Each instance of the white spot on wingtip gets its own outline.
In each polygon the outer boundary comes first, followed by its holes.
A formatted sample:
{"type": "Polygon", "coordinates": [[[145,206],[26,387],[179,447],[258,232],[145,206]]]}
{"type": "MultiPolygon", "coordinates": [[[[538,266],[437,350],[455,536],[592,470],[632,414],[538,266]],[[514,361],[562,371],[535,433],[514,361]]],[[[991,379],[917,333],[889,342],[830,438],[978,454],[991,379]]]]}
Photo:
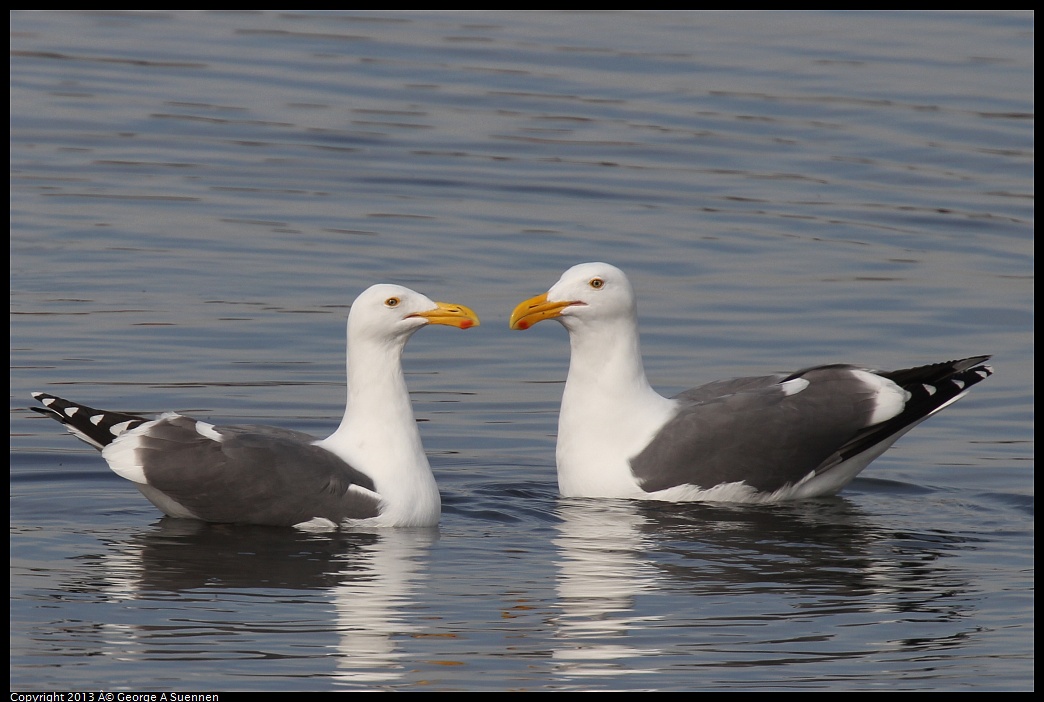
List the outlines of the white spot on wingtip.
{"type": "Polygon", "coordinates": [[[196,421],[195,428],[196,432],[203,437],[208,438],[219,443],[223,441],[223,436],[215,429],[214,425],[200,421],[196,421]]]}
{"type": "Polygon", "coordinates": [[[109,430],[112,435],[117,437],[127,431],[132,420],[127,421],[123,422],[113,425],[109,430]]]}
{"type": "Polygon", "coordinates": [[[801,378],[796,378],[780,384],[780,388],[786,396],[796,395],[808,387],[810,383],[807,379],[801,378]]]}
{"type": "Polygon", "coordinates": [[[937,388],[935,386],[928,384],[922,384],[922,387],[930,394],[928,395],[933,395],[937,392],[937,388]]]}
{"type": "Polygon", "coordinates": [[[65,409],[64,412],[70,418],[74,416],[79,412],[80,408],[76,406],[72,406],[65,409]]]}
{"type": "Polygon", "coordinates": [[[98,414],[93,416],[88,419],[93,424],[97,426],[103,421],[105,416],[102,412],[98,414]]]}
{"type": "Polygon", "coordinates": [[[958,389],[962,389],[966,386],[965,382],[959,379],[954,378],[953,381],[955,385],[956,385],[958,389]]]}

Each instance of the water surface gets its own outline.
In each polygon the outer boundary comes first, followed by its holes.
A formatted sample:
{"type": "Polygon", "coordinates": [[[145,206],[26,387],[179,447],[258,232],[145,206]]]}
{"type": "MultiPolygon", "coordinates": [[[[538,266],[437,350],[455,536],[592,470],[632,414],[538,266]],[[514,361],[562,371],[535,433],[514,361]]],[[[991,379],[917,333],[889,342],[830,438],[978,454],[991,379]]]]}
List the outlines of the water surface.
{"type": "Polygon", "coordinates": [[[524,12],[15,12],[11,14],[11,537],[11,688],[19,690],[352,690],[1033,689],[1033,306],[1033,13],[1002,12],[868,13],[524,12]],[[568,265],[603,259],[627,269],[639,294],[643,348],[651,381],[666,394],[722,377],[842,361],[892,368],[992,352],[997,373],[958,404],[911,433],[836,498],[776,506],[666,505],[558,498],[554,472],[554,432],[568,349],[563,329],[551,324],[511,333],[505,320],[517,301],[547,289],[568,265]],[[166,520],[91,449],[25,409],[37,389],[105,408],[150,413],[176,409],[216,422],[266,422],[323,435],[335,429],[344,405],[344,318],[355,294],[381,280],[473,306],[484,322],[477,330],[426,329],[411,340],[404,359],[415,410],[445,504],[439,529],[317,535],[166,520]]]}

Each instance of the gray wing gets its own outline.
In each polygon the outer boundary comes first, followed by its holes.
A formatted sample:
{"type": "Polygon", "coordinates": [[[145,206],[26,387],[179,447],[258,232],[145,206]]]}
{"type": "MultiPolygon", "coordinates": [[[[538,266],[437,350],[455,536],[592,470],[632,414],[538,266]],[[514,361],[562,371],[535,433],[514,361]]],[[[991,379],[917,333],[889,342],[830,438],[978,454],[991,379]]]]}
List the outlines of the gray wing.
{"type": "Polygon", "coordinates": [[[879,402],[877,391],[852,371],[867,371],[851,365],[825,365],[802,370],[788,376],[776,375],[718,381],[675,396],[683,404],[677,415],[664,426],[647,448],[631,460],[632,469],[642,488],[650,492],[685,484],[707,489],[723,483],[742,481],[760,491],[771,492],[796,483],[812,473],[820,474],[857,456],[868,462],[909,429],[961,397],[969,388],[993,374],[986,362],[990,356],[979,356],[895,371],[869,371],[901,387],[907,394],[901,411],[877,424],[871,421],[879,402]],[[798,391],[786,385],[789,380],[806,380],[809,385],[798,391]]]}
{"type": "Polygon", "coordinates": [[[868,427],[876,404],[874,391],[851,372],[853,366],[822,366],[786,376],[776,375],[720,381],[682,393],[676,397],[684,403],[676,416],[666,424],[645,449],[631,460],[632,470],[643,490],[651,492],[683,484],[709,488],[724,483],[742,481],[758,490],[770,492],[796,482],[826,465],[834,465],[838,450],[868,427]],[[781,382],[800,378],[810,382],[801,392],[789,394],[781,382]]]}
{"type": "Polygon", "coordinates": [[[304,433],[270,427],[250,426],[214,427],[221,441],[199,434],[194,419],[177,416],[159,421],[138,438],[138,455],[148,484],[205,521],[290,526],[320,517],[338,524],[344,519],[376,517],[379,513],[379,500],[371,479],[330,452],[313,444],[314,438],[304,433]]]}

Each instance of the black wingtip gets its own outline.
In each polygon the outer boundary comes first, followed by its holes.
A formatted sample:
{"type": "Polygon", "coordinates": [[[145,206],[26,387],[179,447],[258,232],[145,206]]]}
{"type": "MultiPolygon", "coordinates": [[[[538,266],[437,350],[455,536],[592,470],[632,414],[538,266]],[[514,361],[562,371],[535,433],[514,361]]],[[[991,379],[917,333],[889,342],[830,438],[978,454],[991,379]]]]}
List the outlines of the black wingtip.
{"type": "Polygon", "coordinates": [[[72,433],[78,438],[100,449],[112,442],[122,433],[148,421],[147,418],[136,415],[101,410],[67,400],[47,393],[33,392],[32,396],[44,405],[43,407],[30,407],[29,409],[62,423],[72,433]]]}

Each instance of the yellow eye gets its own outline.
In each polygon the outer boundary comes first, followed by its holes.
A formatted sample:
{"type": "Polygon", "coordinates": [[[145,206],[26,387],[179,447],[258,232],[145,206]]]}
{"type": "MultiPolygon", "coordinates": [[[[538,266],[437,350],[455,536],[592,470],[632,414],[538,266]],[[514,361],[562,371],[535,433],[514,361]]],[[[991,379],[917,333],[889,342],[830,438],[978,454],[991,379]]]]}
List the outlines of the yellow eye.
{"type": "Polygon", "coordinates": [[[605,281],[598,277],[597,277],[590,280],[589,285],[594,289],[600,289],[605,286],[605,281]]]}
{"type": "Polygon", "coordinates": [[[390,297],[385,301],[385,305],[390,308],[397,307],[400,303],[400,299],[397,297],[390,297]]]}

